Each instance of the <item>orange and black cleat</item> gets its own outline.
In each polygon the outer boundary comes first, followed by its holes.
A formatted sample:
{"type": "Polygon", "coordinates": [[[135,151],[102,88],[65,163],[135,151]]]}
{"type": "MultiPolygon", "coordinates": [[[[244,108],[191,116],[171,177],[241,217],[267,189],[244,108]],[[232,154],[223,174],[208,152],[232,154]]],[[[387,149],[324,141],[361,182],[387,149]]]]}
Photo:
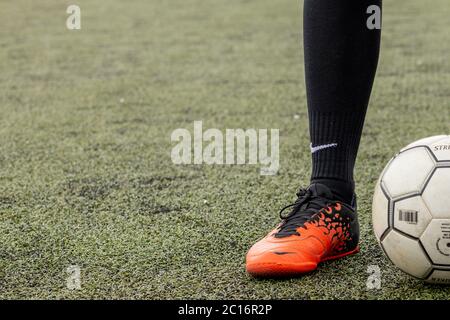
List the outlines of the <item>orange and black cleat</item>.
{"type": "Polygon", "coordinates": [[[246,258],[246,268],[248,273],[256,277],[294,276],[315,270],[320,262],[341,258],[358,252],[359,228],[356,211],[356,201],[350,206],[336,199],[330,189],[322,184],[314,183],[307,189],[301,189],[297,194],[298,198],[296,202],[282,209],[280,213],[282,220],[278,227],[257,243],[248,251],[246,258]],[[292,208],[288,215],[282,216],[286,208],[292,208]]]}

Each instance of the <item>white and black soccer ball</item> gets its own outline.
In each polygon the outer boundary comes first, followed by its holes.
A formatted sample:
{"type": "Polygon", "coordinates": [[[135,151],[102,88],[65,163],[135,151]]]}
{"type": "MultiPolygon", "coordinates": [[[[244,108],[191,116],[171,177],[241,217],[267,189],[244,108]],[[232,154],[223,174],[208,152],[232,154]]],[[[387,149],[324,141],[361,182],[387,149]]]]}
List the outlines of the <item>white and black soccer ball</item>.
{"type": "Polygon", "coordinates": [[[372,209],[373,226],[376,237],[388,258],[398,267],[409,275],[429,282],[450,284],[450,136],[442,135],[427,138],[414,142],[403,149],[388,163],[380,177],[375,190],[372,209]]]}

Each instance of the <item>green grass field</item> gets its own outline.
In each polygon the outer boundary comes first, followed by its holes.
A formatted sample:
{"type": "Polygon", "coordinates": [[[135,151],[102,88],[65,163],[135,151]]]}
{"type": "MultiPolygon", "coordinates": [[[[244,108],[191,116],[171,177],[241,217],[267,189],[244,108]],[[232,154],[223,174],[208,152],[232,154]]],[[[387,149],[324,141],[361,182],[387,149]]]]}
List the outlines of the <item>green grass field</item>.
{"type": "Polygon", "coordinates": [[[308,182],[310,165],[301,37],[301,1],[267,0],[76,1],[82,11],[82,31],[68,31],[65,24],[68,1],[30,1],[0,1],[0,298],[106,298],[171,299],[182,298],[405,299],[450,299],[450,287],[426,285],[404,274],[389,263],[377,245],[371,226],[371,199],[376,179],[389,158],[403,146],[419,138],[449,132],[450,114],[450,4],[449,0],[419,1],[385,1],[382,54],[363,137],[356,172],[362,230],[361,254],[326,264],[316,272],[301,278],[280,281],[251,279],[244,271],[244,257],[249,246],[276,225],[280,208],[294,200],[296,190],[308,182]],[[202,120],[205,128],[280,128],[280,170],[277,176],[260,176],[258,166],[175,166],[171,160],[171,132],[177,128],[192,128],[194,120],[202,120]],[[382,290],[366,290],[368,265],[378,265],[382,271],[382,290]],[[70,291],[66,287],[66,267],[80,265],[82,289],[70,291]]]}

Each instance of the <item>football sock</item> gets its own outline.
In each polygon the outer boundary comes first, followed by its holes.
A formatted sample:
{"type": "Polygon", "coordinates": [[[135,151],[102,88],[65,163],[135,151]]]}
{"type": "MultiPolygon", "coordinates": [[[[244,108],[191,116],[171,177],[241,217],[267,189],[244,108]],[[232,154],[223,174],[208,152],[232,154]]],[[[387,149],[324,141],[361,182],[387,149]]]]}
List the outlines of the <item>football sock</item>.
{"type": "Polygon", "coordinates": [[[350,204],[354,191],[353,171],[378,61],[380,42],[381,0],[304,0],[304,59],[312,158],[312,171],[311,182],[317,182],[327,185],[340,200],[350,204]]]}

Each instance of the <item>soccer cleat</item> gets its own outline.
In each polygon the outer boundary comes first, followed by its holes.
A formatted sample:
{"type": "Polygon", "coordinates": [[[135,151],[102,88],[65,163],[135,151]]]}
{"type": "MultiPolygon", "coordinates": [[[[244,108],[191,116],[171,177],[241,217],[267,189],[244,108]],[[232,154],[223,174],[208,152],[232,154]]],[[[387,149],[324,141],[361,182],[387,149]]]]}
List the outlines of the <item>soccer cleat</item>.
{"type": "Polygon", "coordinates": [[[282,220],[278,227],[257,243],[248,251],[246,258],[246,270],[250,275],[261,277],[291,276],[310,272],[316,269],[319,263],[329,260],[341,258],[358,252],[359,228],[356,211],[356,200],[351,206],[337,200],[329,188],[323,184],[315,183],[307,189],[301,189],[297,194],[298,198],[296,202],[284,208],[279,212],[282,220]],[[283,212],[288,208],[292,208],[288,215],[283,216],[283,212]]]}

